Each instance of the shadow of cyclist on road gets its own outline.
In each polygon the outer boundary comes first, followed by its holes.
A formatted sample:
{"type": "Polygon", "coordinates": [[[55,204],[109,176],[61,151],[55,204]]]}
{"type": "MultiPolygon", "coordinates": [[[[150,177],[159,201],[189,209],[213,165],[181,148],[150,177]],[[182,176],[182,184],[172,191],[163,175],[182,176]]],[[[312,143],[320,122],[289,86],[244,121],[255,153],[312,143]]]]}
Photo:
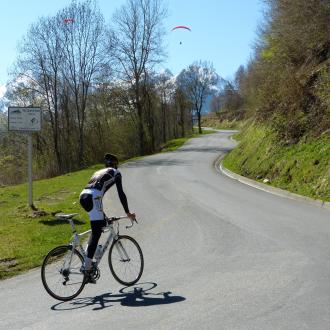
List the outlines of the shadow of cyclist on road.
{"type": "Polygon", "coordinates": [[[93,297],[77,298],[67,302],[63,302],[53,305],[50,309],[58,311],[85,308],[92,306],[92,310],[101,310],[118,304],[129,307],[142,307],[156,305],[176,303],[184,301],[185,297],[172,295],[172,292],[160,292],[156,293],[149,291],[155,288],[158,284],[151,282],[141,283],[131,287],[126,287],[120,290],[118,294],[107,293],[93,297]]]}

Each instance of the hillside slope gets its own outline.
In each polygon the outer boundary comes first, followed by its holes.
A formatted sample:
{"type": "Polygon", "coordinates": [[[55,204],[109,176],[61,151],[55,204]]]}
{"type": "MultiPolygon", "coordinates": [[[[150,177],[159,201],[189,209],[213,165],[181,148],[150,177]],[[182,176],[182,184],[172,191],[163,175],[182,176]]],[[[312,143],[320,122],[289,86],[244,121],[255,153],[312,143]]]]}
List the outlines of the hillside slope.
{"type": "Polygon", "coordinates": [[[327,201],[330,201],[330,133],[326,132],[318,138],[304,137],[298,144],[286,145],[279,143],[273,131],[266,126],[257,126],[253,124],[241,133],[236,136],[240,141],[239,145],[231,152],[227,155],[224,161],[224,166],[236,173],[258,181],[269,180],[271,185],[302,195],[327,201]]]}

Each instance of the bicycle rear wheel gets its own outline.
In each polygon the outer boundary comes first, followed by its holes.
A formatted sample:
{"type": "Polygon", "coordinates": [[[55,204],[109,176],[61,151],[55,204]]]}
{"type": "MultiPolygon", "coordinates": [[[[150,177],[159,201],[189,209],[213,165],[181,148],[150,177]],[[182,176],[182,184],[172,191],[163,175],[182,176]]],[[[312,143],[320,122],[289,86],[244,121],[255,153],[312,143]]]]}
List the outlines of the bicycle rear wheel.
{"type": "Polygon", "coordinates": [[[41,272],[42,282],[45,289],[53,298],[63,301],[68,301],[79,295],[83,289],[85,284],[84,273],[80,272],[83,265],[84,258],[76,248],[73,252],[71,246],[58,246],[49,252],[45,258],[42,265],[41,272]]]}
{"type": "Polygon", "coordinates": [[[122,284],[127,286],[135,284],[140,278],[142,274],[144,266],[144,261],[142,251],[139,245],[133,238],[129,236],[124,235],[118,237],[118,239],[113,242],[110,248],[108,257],[109,265],[112,274],[117,281],[122,284]]]}

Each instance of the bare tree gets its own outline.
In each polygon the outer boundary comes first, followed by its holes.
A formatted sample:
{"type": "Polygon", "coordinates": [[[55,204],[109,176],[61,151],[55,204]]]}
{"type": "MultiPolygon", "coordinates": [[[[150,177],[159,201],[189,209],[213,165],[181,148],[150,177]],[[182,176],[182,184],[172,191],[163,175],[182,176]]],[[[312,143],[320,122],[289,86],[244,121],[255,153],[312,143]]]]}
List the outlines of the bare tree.
{"type": "MultiPolygon", "coordinates": [[[[93,82],[103,67],[104,55],[102,48],[103,35],[105,30],[103,18],[93,1],[88,0],[81,3],[72,2],[69,6],[60,11],[53,17],[40,18],[37,23],[32,25],[22,43],[20,54],[16,67],[14,80],[20,79],[24,81],[24,88],[27,89],[29,95],[34,95],[34,105],[41,104],[46,111],[44,127],[49,123],[53,144],[48,152],[56,154],[56,161],[52,164],[57,164],[59,172],[64,172],[71,169],[70,163],[75,163],[81,165],[84,157],[84,133],[88,95],[93,82]],[[79,147],[67,152],[70,145],[79,147]]],[[[24,90],[16,84],[16,90],[20,91],[19,95],[24,96],[24,90]]]]}
{"type": "Polygon", "coordinates": [[[13,86],[18,95],[24,96],[27,93],[22,90],[25,89],[31,98],[35,94],[34,103],[35,105],[37,97],[41,104],[46,111],[51,125],[53,146],[53,152],[55,153],[59,171],[62,171],[62,160],[60,147],[59,120],[59,105],[60,83],[60,67],[63,60],[63,54],[58,31],[60,23],[54,18],[40,18],[38,22],[32,25],[22,43],[20,49],[20,55],[17,61],[13,75],[15,76],[13,86]]]}
{"type": "Polygon", "coordinates": [[[166,15],[166,10],[163,4],[162,0],[127,0],[126,4],[116,11],[114,18],[114,26],[110,36],[110,50],[118,65],[119,75],[122,80],[125,81],[132,93],[129,92],[130,98],[129,102],[133,105],[136,113],[140,147],[140,153],[144,155],[146,146],[143,115],[144,111],[143,88],[145,79],[147,78],[145,73],[151,70],[155,65],[161,61],[164,55],[162,43],[163,41],[163,30],[162,23],[166,15]]]}
{"type": "Polygon", "coordinates": [[[104,64],[105,55],[104,57],[103,38],[105,29],[103,17],[95,3],[90,0],[87,0],[81,3],[72,2],[71,5],[59,12],[58,17],[63,23],[62,36],[62,40],[64,51],[64,62],[62,68],[62,72],[65,79],[65,83],[72,94],[74,107],[76,112],[76,118],[78,126],[78,150],[77,154],[79,164],[82,164],[84,155],[84,134],[88,94],[93,82],[102,71],[104,64]]]}
{"type": "Polygon", "coordinates": [[[174,106],[178,115],[178,119],[177,122],[180,128],[180,131],[181,137],[185,137],[187,129],[192,131],[192,111],[191,113],[192,106],[186,95],[178,85],[175,91],[173,106],[174,106]]]}
{"type": "Polygon", "coordinates": [[[211,112],[215,113],[219,113],[221,109],[222,106],[221,97],[220,93],[217,93],[217,94],[213,96],[211,100],[210,107],[211,112]]]}
{"type": "Polygon", "coordinates": [[[169,117],[170,104],[175,90],[174,82],[172,73],[168,70],[158,75],[157,84],[157,90],[160,97],[161,105],[161,111],[162,133],[162,138],[164,144],[167,140],[167,136],[169,117]]]}
{"type": "Polygon", "coordinates": [[[199,133],[202,133],[201,126],[201,114],[203,106],[207,97],[213,93],[211,87],[217,85],[218,77],[212,64],[206,62],[198,61],[189,66],[189,67],[181,72],[178,78],[179,85],[186,94],[192,104],[196,114],[198,122],[199,133]]]}

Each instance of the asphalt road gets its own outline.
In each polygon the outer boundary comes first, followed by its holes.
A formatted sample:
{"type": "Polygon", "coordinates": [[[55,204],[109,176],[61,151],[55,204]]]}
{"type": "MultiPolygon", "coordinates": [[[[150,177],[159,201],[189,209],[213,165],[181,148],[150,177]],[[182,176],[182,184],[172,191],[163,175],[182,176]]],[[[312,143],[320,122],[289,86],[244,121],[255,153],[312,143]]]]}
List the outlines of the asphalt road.
{"type": "MultiPolygon", "coordinates": [[[[101,261],[101,277],[96,285],[88,284],[79,297],[69,302],[59,302],[48,296],[41,284],[39,269],[11,279],[0,282],[0,329],[222,329],[330,329],[330,211],[298,201],[275,196],[245,185],[222,175],[214,167],[214,162],[220,155],[234,146],[227,131],[190,140],[184,147],[175,152],[151,156],[121,167],[123,182],[131,210],[136,212],[141,223],[128,230],[123,227],[121,231],[135,237],[142,247],[145,259],[145,269],[140,282],[135,286],[143,289],[141,293],[134,293],[133,288],[124,288],[113,279],[109,272],[106,257],[101,261]]],[[[107,213],[123,214],[122,209],[115,191],[111,191],[106,197],[107,213]]]]}

